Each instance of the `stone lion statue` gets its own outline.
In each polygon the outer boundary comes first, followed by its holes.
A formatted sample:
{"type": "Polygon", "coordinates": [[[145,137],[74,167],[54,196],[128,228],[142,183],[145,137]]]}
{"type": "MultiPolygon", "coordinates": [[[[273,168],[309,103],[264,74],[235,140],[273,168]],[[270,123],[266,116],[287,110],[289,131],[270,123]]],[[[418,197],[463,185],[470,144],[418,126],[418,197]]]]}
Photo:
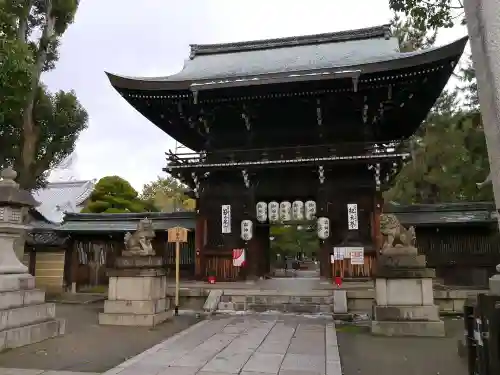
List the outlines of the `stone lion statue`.
{"type": "Polygon", "coordinates": [[[415,248],[416,242],[415,228],[412,226],[407,229],[403,227],[397,218],[394,214],[382,214],[380,218],[380,230],[384,237],[384,240],[382,248],[382,252],[386,249],[390,248],[399,247],[415,248]]]}
{"type": "Polygon", "coordinates": [[[122,255],[127,256],[137,255],[144,256],[154,256],[155,252],[150,241],[155,237],[155,233],[152,222],[149,218],[145,218],[140,220],[137,226],[137,230],[132,234],[129,232],[125,233],[124,240],[125,249],[122,255]]]}

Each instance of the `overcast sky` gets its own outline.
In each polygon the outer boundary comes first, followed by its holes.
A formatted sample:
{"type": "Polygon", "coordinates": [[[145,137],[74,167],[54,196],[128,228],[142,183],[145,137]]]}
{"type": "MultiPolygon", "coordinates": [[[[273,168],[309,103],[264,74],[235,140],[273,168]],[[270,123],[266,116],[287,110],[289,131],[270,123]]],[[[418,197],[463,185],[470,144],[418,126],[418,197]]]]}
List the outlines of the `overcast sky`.
{"type": "MultiPolygon", "coordinates": [[[[55,70],[44,76],[44,80],[52,90],[75,90],[79,99],[90,115],[89,128],[82,134],[77,144],[75,162],[72,168],[72,177],[84,179],[99,178],[108,175],[118,175],[128,180],[140,191],[143,185],[164,174],[161,170],[165,165],[164,151],[174,148],[175,142],[127,104],[108,82],[104,71],[133,76],[159,76],[172,74],[180,70],[189,53],[189,43],[216,43],[319,33],[380,25],[388,22],[392,16],[386,0],[185,0],[82,0],[75,21],[64,36],[60,52],[61,57],[55,70]]],[[[437,44],[444,44],[465,35],[465,30],[461,28],[441,33],[437,44]]]]}

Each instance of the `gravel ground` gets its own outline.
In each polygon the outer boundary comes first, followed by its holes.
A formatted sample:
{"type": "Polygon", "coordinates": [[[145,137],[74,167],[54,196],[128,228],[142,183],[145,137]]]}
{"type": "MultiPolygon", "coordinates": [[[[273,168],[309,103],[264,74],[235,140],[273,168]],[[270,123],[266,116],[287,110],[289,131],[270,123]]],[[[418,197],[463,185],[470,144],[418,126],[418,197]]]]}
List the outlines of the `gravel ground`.
{"type": "Polygon", "coordinates": [[[56,310],[57,317],[67,319],[66,332],[64,336],[28,346],[7,351],[0,354],[0,367],[9,368],[19,368],[95,372],[104,372],[113,367],[183,330],[198,321],[194,316],[180,316],[153,329],[133,327],[98,326],[97,321],[97,315],[103,308],[103,303],[96,303],[85,305],[76,305],[58,304],[56,310]]]}
{"type": "Polygon", "coordinates": [[[371,336],[367,330],[358,327],[337,325],[338,340],[344,375],[436,375],[467,375],[467,366],[465,360],[458,357],[457,350],[457,341],[463,336],[463,323],[461,319],[445,319],[447,338],[400,338],[378,337],[371,336]]]}

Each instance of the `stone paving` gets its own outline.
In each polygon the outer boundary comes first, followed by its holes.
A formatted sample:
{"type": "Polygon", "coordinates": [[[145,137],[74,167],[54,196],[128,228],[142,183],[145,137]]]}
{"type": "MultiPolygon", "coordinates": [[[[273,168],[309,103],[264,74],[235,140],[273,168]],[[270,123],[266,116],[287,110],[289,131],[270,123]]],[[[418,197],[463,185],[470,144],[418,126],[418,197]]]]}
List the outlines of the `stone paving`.
{"type": "Polygon", "coordinates": [[[229,374],[252,375],[342,375],[335,325],[331,320],[313,319],[298,316],[268,315],[256,315],[254,316],[228,317],[203,321],[114,368],[104,373],[104,375],[132,375],[136,374],[149,375],[225,375],[229,374]]]}
{"type": "Polygon", "coordinates": [[[5,368],[0,368],[0,375],[99,375],[98,373],[84,372],[59,371],[47,370],[49,371],[43,370],[27,369],[5,368]]]}

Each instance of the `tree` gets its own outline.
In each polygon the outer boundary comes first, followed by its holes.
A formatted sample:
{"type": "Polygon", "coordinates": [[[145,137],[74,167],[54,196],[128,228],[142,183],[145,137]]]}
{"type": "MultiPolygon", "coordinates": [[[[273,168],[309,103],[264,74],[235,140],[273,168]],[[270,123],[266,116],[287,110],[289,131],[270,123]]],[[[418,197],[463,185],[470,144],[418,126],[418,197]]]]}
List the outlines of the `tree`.
{"type": "Polygon", "coordinates": [[[91,195],[88,203],[82,212],[87,213],[117,213],[140,212],[155,211],[152,206],[138,197],[138,192],[131,186],[129,182],[118,176],[108,176],[100,179],[96,185],[91,195]]]}
{"type": "Polygon", "coordinates": [[[290,255],[295,255],[298,253],[304,253],[310,256],[317,250],[319,245],[314,222],[297,225],[287,225],[283,224],[270,226],[270,235],[273,239],[271,242],[271,250],[273,254],[290,255]]]}
{"type": "Polygon", "coordinates": [[[196,203],[194,199],[189,198],[186,194],[186,187],[173,177],[167,176],[166,178],[158,177],[157,180],[145,185],[144,185],[141,197],[142,200],[150,202],[162,212],[187,211],[194,211],[196,203]]]}
{"type": "MultiPolygon", "coordinates": [[[[492,198],[491,189],[478,189],[476,183],[484,180],[488,170],[488,163],[485,140],[478,110],[477,89],[472,65],[469,61],[460,71],[458,75],[465,86],[443,92],[430,112],[426,120],[411,139],[411,158],[403,167],[398,175],[392,188],[383,195],[386,200],[407,204],[488,200],[492,198]],[[459,93],[461,98],[465,98],[465,103],[459,99],[459,93]]],[[[408,23],[414,28],[404,27],[404,23],[394,21],[395,30],[394,34],[399,36],[400,43],[405,40],[405,45],[424,49],[423,36],[427,35],[427,30],[419,28],[417,21],[411,19],[408,23]]],[[[433,33],[435,39],[436,28],[433,33]]]]}
{"type": "Polygon", "coordinates": [[[465,24],[463,0],[389,0],[389,5],[392,10],[399,13],[403,13],[407,17],[411,17],[414,21],[414,26],[420,30],[436,30],[440,28],[450,28],[459,23],[465,24]]]}
{"type": "MultiPolygon", "coordinates": [[[[1,33],[6,42],[7,50],[6,54],[28,62],[29,77],[26,82],[24,74],[21,85],[0,86],[0,95],[15,98],[22,105],[10,105],[6,108],[2,107],[2,146],[0,150],[0,165],[13,164],[19,174],[18,181],[22,188],[30,190],[44,185],[49,171],[73,152],[75,142],[78,136],[87,126],[87,114],[77,99],[74,92],[64,92],[50,93],[40,82],[42,73],[54,69],[58,56],[58,49],[60,38],[74,18],[79,2],[78,0],[0,0],[0,15],[7,26],[2,25],[1,33]]],[[[15,83],[18,81],[11,68],[3,74],[15,83]]]]}

